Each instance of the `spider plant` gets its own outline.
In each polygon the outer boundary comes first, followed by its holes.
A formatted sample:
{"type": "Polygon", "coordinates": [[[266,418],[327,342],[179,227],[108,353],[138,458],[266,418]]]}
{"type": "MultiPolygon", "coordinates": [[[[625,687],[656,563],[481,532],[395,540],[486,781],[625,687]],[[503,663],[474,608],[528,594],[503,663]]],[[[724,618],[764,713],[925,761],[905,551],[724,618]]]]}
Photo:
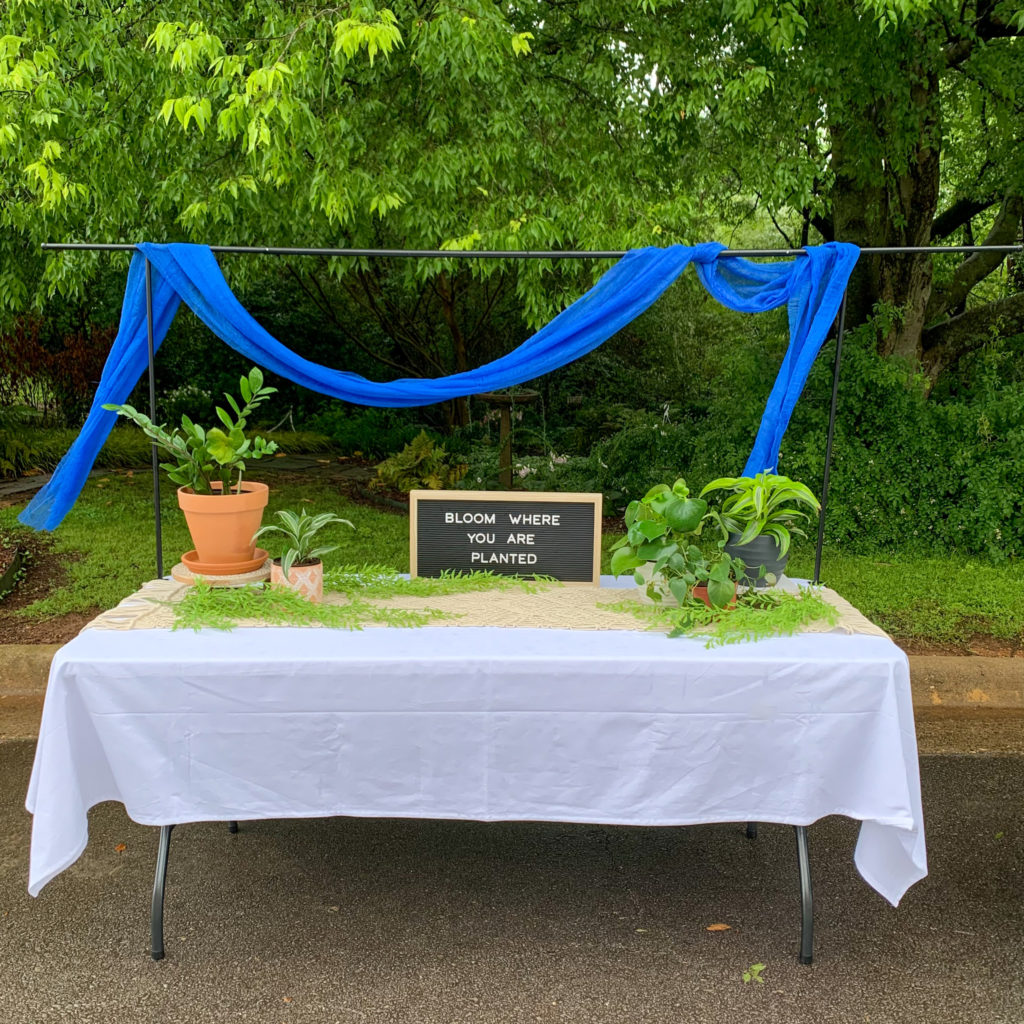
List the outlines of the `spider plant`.
{"type": "Polygon", "coordinates": [[[313,547],[314,539],[317,533],[326,526],[340,523],[355,529],[351,522],[332,513],[322,513],[310,516],[303,508],[298,514],[289,510],[281,510],[274,514],[281,521],[281,525],[268,525],[261,528],[253,537],[254,543],[260,536],[270,533],[282,534],[287,542],[281,556],[281,569],[285,579],[289,579],[289,571],[293,565],[312,564],[322,559],[322,556],[336,550],[340,545],[313,547]]]}
{"type": "Polygon", "coordinates": [[[721,507],[711,509],[709,515],[722,531],[723,538],[738,546],[746,545],[761,535],[773,537],[781,557],[787,556],[793,535],[806,536],[798,524],[811,518],[808,510],[817,512],[821,505],[808,487],[787,477],[764,471],[753,477],[719,478],[710,482],[701,492],[701,498],[713,491],[724,490],[730,492],[721,502],[721,507]]]}

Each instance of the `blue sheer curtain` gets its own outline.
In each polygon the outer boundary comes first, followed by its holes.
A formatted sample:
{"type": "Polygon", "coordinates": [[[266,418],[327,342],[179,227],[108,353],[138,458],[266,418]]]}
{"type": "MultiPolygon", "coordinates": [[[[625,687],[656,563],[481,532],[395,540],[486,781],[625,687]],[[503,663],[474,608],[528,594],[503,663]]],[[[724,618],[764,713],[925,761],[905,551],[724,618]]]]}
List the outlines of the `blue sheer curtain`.
{"type": "Polygon", "coordinates": [[[159,348],[182,300],[222,340],[257,365],[312,390],[357,404],[389,407],[420,406],[519,384],[559,368],[593,350],[649,307],[692,261],[707,291],[729,308],[752,313],[788,305],[791,343],[773,388],[745,472],[774,467],[781,439],[812,363],[832,323],[859,249],[839,242],[806,249],[808,255],[784,262],[759,264],[738,258],[717,258],[724,247],[717,243],[631,250],[584,295],[509,354],[473,370],[434,379],[409,378],[376,383],[356,374],[324,367],[304,359],[275,339],[244,309],[229,288],[209,247],[196,245],[140,243],[130,266],[120,326],[84,427],[50,479],[18,518],[36,529],[55,529],[73,505],[98,454],[118,417],[101,405],[124,403],[146,369],[148,350],[145,293],[145,260],[152,263],[154,345],[159,348]]]}

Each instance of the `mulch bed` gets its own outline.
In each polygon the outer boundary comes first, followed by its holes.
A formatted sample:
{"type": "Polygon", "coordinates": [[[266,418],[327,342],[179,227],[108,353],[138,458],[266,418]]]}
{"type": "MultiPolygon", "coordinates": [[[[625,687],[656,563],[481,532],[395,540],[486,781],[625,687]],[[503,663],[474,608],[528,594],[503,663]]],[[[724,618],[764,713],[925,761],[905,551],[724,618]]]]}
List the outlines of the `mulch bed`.
{"type": "Polygon", "coordinates": [[[25,568],[25,575],[13,592],[0,599],[0,644],[42,644],[65,643],[77,634],[83,626],[99,612],[99,608],[83,613],[72,613],[45,619],[16,614],[19,610],[44,597],[66,580],[66,573],[62,557],[51,552],[47,542],[34,537],[18,538],[16,544],[6,537],[0,537],[0,576],[5,571],[12,558],[16,547],[28,551],[29,555],[25,568]]]}

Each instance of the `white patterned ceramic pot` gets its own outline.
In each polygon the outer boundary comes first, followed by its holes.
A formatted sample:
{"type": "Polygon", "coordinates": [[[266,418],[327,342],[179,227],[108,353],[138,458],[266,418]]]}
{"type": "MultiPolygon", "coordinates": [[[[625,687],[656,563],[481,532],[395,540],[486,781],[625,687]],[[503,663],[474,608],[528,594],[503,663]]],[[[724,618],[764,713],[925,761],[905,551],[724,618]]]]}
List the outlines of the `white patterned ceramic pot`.
{"type": "Polygon", "coordinates": [[[294,564],[290,567],[287,580],[282,570],[280,559],[274,558],[271,564],[271,587],[292,590],[314,603],[321,603],[323,594],[323,566],[321,560],[308,564],[294,564]]]}
{"type": "Polygon", "coordinates": [[[654,579],[653,562],[647,562],[637,568],[636,573],[642,577],[644,582],[638,585],[638,597],[644,603],[654,604],[662,606],[673,607],[678,605],[678,601],[667,585],[665,577],[659,572],[655,589],[661,596],[661,601],[656,600],[648,595],[648,587],[654,579]]]}

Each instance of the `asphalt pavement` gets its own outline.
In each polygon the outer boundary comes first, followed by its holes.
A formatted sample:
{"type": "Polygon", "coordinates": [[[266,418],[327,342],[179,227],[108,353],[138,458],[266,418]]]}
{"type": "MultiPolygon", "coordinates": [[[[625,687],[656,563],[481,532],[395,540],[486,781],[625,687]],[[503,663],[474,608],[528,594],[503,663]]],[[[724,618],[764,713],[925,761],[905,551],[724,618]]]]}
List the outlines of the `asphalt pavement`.
{"type": "Polygon", "coordinates": [[[1024,759],[1019,756],[934,756],[921,759],[930,872],[894,910],[861,880],[851,862],[858,824],[832,817],[810,828],[817,929],[814,965],[798,964],[799,911],[793,830],[763,825],[757,841],[747,841],[741,825],[659,828],[343,819],[249,822],[234,836],[220,823],[176,828],[172,842],[166,912],[167,959],[157,964],[148,957],[148,910],[157,830],[131,823],[120,804],[102,804],[91,813],[89,845],[80,860],[32,900],[26,893],[30,819],[22,807],[34,748],[32,742],[0,742],[0,1018],[5,1024],[205,1022],[415,1022],[421,1024],[552,1022],[803,1022],[1020,1024],[1024,1016],[1024,759]],[[761,963],[760,982],[742,976],[761,963]]]}

